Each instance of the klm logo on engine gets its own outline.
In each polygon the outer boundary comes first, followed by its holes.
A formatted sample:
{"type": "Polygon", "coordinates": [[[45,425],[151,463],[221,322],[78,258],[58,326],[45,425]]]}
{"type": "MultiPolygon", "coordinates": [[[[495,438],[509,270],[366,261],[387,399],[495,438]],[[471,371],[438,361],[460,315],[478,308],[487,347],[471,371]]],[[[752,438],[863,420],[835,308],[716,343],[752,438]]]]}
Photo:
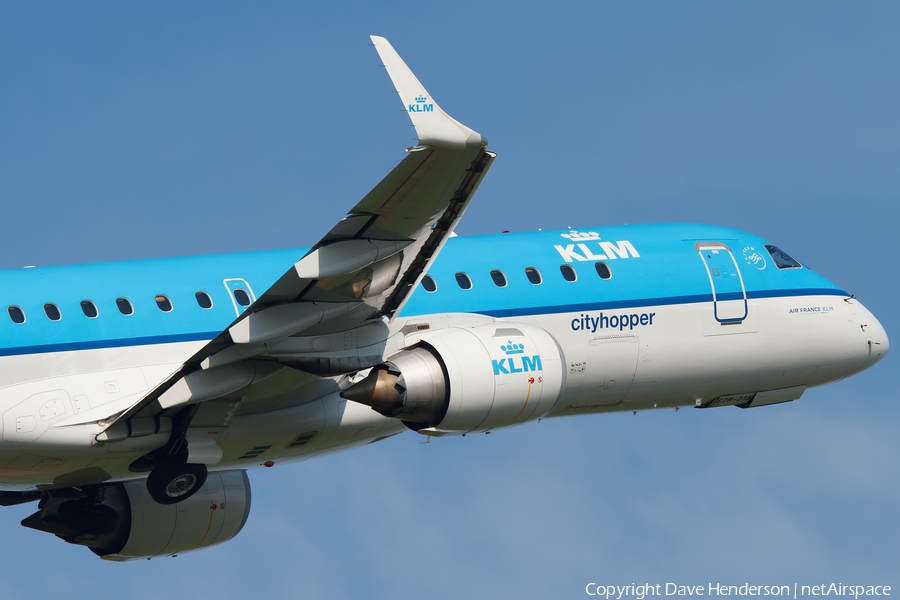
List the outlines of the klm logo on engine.
{"type": "Polygon", "coordinates": [[[416,99],[416,104],[407,105],[410,113],[417,112],[434,112],[434,104],[426,104],[428,98],[424,96],[417,96],[416,99]]]}
{"type": "Polygon", "coordinates": [[[581,232],[571,229],[570,233],[560,235],[570,240],[573,244],[557,245],[553,246],[567,263],[575,261],[589,261],[608,260],[633,257],[637,259],[640,255],[630,241],[626,240],[613,242],[602,241],[597,232],[581,232]],[[599,250],[600,254],[595,254],[593,250],[599,250]]]}
{"type": "Polygon", "coordinates": [[[524,344],[515,344],[510,341],[505,345],[500,347],[508,357],[498,360],[492,360],[492,363],[495,375],[527,372],[534,371],[542,371],[541,359],[539,355],[525,356],[524,344]]]}

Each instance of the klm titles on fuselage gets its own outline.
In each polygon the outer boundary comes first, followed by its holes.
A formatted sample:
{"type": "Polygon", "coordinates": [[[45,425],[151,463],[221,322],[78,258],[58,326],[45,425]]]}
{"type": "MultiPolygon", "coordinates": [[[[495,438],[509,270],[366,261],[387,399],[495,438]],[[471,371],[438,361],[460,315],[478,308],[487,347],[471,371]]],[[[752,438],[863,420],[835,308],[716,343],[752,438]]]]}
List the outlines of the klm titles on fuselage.
{"type": "Polygon", "coordinates": [[[434,112],[434,105],[424,103],[427,101],[427,97],[423,96],[418,96],[416,99],[416,104],[412,104],[408,105],[409,112],[434,112]]]}
{"type": "Polygon", "coordinates": [[[573,229],[567,234],[560,235],[575,243],[553,246],[567,263],[575,261],[585,261],[614,260],[620,258],[639,258],[640,255],[630,241],[622,240],[614,242],[602,241],[597,232],[580,232],[573,229]],[[595,255],[593,250],[599,246],[601,253],[595,255]]]}

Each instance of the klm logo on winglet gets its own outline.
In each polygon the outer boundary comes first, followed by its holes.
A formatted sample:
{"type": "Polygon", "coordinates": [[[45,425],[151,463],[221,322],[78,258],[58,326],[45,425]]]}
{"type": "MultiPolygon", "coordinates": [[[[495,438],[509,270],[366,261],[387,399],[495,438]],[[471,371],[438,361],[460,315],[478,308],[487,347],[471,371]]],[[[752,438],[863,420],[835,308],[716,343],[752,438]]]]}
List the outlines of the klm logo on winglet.
{"type": "Polygon", "coordinates": [[[561,234],[561,236],[570,240],[575,243],[564,245],[555,245],[554,247],[566,262],[582,261],[613,260],[618,258],[641,257],[629,240],[612,242],[602,241],[597,232],[580,232],[572,229],[568,234],[561,234]],[[598,247],[601,253],[596,254],[592,251],[598,247]]]}
{"type": "Polygon", "coordinates": [[[434,104],[426,104],[427,100],[427,96],[423,96],[419,95],[421,96],[416,97],[416,104],[408,105],[409,112],[434,112],[434,104]]]}
{"type": "Polygon", "coordinates": [[[520,373],[528,371],[542,371],[542,367],[540,355],[524,356],[525,348],[524,344],[515,344],[508,340],[507,344],[500,347],[508,357],[498,360],[492,360],[492,363],[495,375],[503,374],[520,373]]]}

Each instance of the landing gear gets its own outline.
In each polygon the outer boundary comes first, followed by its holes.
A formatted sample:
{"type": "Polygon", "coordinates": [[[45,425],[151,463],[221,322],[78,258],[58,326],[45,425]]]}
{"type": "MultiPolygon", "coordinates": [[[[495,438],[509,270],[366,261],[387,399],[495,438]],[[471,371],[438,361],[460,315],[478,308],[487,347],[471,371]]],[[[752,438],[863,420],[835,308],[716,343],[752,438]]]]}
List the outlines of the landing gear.
{"type": "Polygon", "coordinates": [[[190,497],[200,489],[205,483],[208,473],[206,466],[202,464],[191,464],[173,459],[169,459],[158,464],[151,472],[147,479],[147,488],[151,497],[159,504],[172,504],[180,502],[190,497]]]}

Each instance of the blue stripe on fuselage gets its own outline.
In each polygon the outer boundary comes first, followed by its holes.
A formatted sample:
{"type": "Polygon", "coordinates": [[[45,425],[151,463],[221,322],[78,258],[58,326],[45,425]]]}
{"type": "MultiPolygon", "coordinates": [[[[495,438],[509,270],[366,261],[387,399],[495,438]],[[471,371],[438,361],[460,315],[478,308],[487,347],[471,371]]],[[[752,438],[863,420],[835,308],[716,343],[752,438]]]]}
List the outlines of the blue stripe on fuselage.
{"type": "MultiPolygon", "coordinates": [[[[714,301],[711,293],[705,295],[644,299],[615,302],[602,302],[572,305],[541,306],[522,309],[507,309],[484,311],[480,313],[499,318],[506,318],[518,316],[529,316],[545,314],[555,314],[631,308],[645,308],[661,306],[681,305],[714,301]]],[[[823,295],[847,296],[846,291],[830,289],[810,289],[808,290],[776,290],[769,292],[760,292],[748,293],[747,298],[752,299],[823,295]]],[[[718,296],[718,300],[739,300],[744,298],[739,294],[723,294],[718,296]]]]}
{"type": "Polygon", "coordinates": [[[217,331],[177,335],[167,335],[118,339],[89,341],[10,348],[0,348],[0,357],[7,356],[96,349],[117,348],[198,341],[210,341],[221,332],[217,331]]]}

